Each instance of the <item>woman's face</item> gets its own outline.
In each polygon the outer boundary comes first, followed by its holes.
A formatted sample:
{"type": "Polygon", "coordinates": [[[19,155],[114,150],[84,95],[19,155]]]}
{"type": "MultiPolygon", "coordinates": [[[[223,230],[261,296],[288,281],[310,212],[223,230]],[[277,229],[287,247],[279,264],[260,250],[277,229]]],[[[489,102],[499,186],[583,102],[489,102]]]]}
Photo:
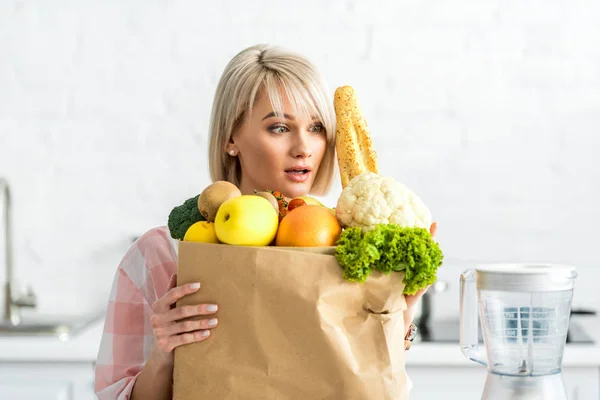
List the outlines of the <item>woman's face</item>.
{"type": "Polygon", "coordinates": [[[227,151],[233,150],[239,159],[242,171],[240,189],[243,194],[251,194],[255,190],[279,190],[287,199],[308,194],[311,188],[326,150],[326,134],[322,123],[318,120],[304,117],[293,109],[286,95],[282,94],[283,117],[276,115],[265,91],[261,90],[257,97],[252,113],[246,117],[241,125],[233,134],[230,142],[227,146],[227,151]]]}

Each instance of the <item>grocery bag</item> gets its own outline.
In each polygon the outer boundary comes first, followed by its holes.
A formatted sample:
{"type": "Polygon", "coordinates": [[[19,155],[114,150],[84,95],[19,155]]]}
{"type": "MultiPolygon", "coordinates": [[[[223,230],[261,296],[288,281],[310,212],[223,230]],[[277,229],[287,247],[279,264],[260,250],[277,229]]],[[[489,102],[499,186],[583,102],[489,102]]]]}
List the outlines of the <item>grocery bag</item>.
{"type": "Polygon", "coordinates": [[[201,282],[201,290],[178,301],[177,306],[205,303],[217,303],[219,324],[207,340],[177,347],[175,351],[173,398],[177,400],[283,399],[408,400],[407,378],[405,371],[403,312],[406,308],[401,272],[387,275],[375,270],[363,284],[343,280],[342,269],[335,258],[335,247],[312,247],[240,246],[179,241],[178,285],[194,282],[201,282]]]}

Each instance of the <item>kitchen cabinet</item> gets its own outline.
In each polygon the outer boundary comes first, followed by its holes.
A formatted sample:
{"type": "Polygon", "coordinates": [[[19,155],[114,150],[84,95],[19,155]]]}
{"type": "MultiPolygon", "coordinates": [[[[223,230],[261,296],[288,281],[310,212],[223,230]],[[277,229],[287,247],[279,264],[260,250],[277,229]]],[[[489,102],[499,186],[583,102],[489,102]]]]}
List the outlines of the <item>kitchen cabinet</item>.
{"type": "Polygon", "coordinates": [[[98,398],[94,395],[93,385],[94,368],[92,363],[58,363],[0,362],[0,399],[37,400],[94,400],[98,398]]]}
{"type": "MultiPolygon", "coordinates": [[[[413,384],[409,400],[437,400],[441,399],[450,400],[480,400],[487,372],[485,367],[457,367],[445,366],[441,367],[431,366],[407,366],[407,372],[413,384]]],[[[600,369],[596,367],[569,367],[563,369],[563,376],[569,400],[600,400],[600,369]]]]}

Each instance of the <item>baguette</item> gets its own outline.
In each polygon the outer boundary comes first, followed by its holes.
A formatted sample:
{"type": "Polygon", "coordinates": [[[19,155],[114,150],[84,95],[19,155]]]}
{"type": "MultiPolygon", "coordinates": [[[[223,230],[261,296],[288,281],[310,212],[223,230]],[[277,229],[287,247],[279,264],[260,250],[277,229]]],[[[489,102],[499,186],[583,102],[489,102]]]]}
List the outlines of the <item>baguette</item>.
{"type": "Polygon", "coordinates": [[[378,173],[378,162],[377,155],[372,142],[366,121],[360,109],[354,89],[350,86],[343,86],[336,89],[334,97],[334,105],[337,123],[336,140],[336,146],[337,158],[341,180],[342,188],[346,187],[352,178],[368,171],[378,173]]]}

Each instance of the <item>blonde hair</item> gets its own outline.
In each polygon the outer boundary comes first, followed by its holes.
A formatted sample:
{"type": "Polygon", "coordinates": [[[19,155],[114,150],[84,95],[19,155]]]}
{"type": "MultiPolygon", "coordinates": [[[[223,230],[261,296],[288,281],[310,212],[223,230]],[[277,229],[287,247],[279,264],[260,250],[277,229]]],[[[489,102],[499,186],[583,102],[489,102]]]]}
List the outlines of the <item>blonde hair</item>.
{"type": "Polygon", "coordinates": [[[325,155],[319,167],[310,194],[325,195],[331,187],[335,164],[335,141],[336,123],[335,114],[327,86],[313,64],[305,58],[291,51],[275,46],[260,44],[248,48],[236,54],[227,65],[216,88],[210,122],[209,161],[210,176],[213,181],[226,180],[239,186],[242,172],[238,157],[232,157],[226,154],[226,146],[235,130],[252,109],[259,89],[264,88],[276,113],[283,114],[280,91],[282,87],[294,108],[303,115],[317,117],[325,128],[327,143],[325,155]]]}

